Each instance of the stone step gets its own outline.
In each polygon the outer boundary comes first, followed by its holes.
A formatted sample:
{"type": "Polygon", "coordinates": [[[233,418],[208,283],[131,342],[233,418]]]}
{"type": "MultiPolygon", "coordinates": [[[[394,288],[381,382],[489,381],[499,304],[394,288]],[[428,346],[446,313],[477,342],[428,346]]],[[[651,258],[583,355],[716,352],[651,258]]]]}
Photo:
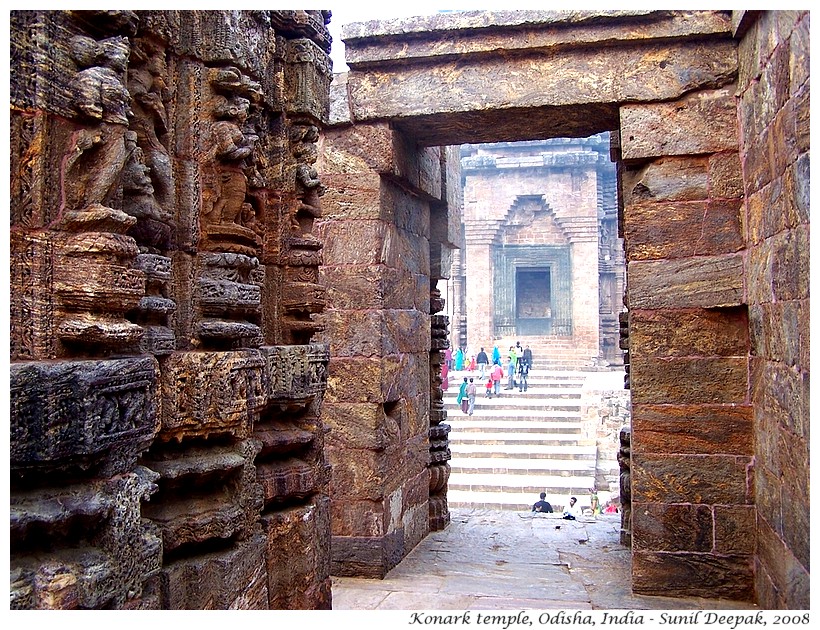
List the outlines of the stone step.
{"type": "Polygon", "coordinates": [[[526,444],[505,444],[501,445],[487,444],[457,444],[455,450],[451,444],[451,452],[453,457],[464,458],[476,457],[485,458],[499,458],[504,459],[508,458],[531,459],[596,459],[597,448],[593,446],[526,444]]]}
{"type": "Polygon", "coordinates": [[[551,491],[543,487],[539,492],[531,494],[523,491],[512,491],[506,492],[490,491],[448,490],[448,506],[454,508],[476,508],[500,510],[530,511],[532,504],[538,501],[540,492],[547,492],[546,500],[552,505],[554,512],[559,514],[568,503],[571,496],[576,496],[583,508],[589,505],[588,488],[581,488],[576,491],[571,489],[555,489],[551,491]]]}
{"type": "MultiPolygon", "coordinates": [[[[482,415],[516,415],[510,412],[524,412],[528,415],[538,415],[538,412],[565,412],[580,415],[580,404],[563,404],[559,401],[543,400],[514,399],[510,396],[502,398],[493,398],[489,399],[476,397],[474,413],[483,412],[482,415]]],[[[462,413],[460,407],[453,399],[444,401],[444,409],[450,412],[462,413]]]]}
{"type": "Polygon", "coordinates": [[[535,460],[507,458],[484,458],[480,457],[462,458],[454,456],[449,462],[452,473],[507,475],[529,475],[533,474],[566,477],[580,474],[595,475],[595,460],[567,459],[539,459],[535,460]]]}
{"type": "MultiPolygon", "coordinates": [[[[521,391],[516,387],[511,390],[507,389],[502,385],[501,392],[502,396],[505,392],[516,395],[518,399],[558,399],[562,400],[581,399],[582,395],[580,390],[565,389],[528,387],[527,391],[521,391]]],[[[446,393],[445,400],[451,398],[454,402],[457,397],[457,391],[452,391],[452,386],[446,393]]],[[[481,397],[487,399],[483,382],[477,394],[477,398],[481,397]]]]}
{"type": "Polygon", "coordinates": [[[543,491],[548,492],[547,488],[565,493],[572,494],[582,492],[587,494],[594,483],[594,475],[555,476],[547,474],[526,474],[508,475],[451,473],[448,483],[448,490],[465,490],[473,492],[518,492],[537,495],[543,491]]]}
{"type": "Polygon", "coordinates": [[[578,422],[566,422],[564,418],[543,420],[539,418],[531,420],[522,420],[502,418],[496,418],[485,420],[476,419],[475,413],[472,417],[462,417],[455,426],[448,422],[453,429],[451,435],[457,431],[459,435],[465,433],[469,434],[486,432],[493,433],[504,433],[509,432],[547,434],[552,438],[556,434],[574,434],[576,440],[582,432],[578,422]]]}
{"type": "Polygon", "coordinates": [[[500,446],[507,445],[554,445],[587,446],[578,434],[562,434],[558,433],[548,434],[542,433],[488,432],[450,432],[449,439],[452,451],[455,445],[480,444],[500,446]]]}

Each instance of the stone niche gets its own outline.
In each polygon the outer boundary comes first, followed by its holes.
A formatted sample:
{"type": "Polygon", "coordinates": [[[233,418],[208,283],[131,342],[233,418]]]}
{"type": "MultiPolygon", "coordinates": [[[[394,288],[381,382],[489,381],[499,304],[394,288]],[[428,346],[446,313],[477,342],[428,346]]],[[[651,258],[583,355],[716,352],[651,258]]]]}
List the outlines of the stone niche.
{"type": "Polygon", "coordinates": [[[325,429],[318,414],[328,379],[329,347],[312,341],[325,298],[317,277],[323,247],[312,231],[324,190],[314,167],[318,134],[328,118],[329,58],[328,11],[89,11],[12,11],[11,16],[11,176],[10,591],[12,609],[204,609],[331,608],[329,469],[324,457],[325,429]]]}

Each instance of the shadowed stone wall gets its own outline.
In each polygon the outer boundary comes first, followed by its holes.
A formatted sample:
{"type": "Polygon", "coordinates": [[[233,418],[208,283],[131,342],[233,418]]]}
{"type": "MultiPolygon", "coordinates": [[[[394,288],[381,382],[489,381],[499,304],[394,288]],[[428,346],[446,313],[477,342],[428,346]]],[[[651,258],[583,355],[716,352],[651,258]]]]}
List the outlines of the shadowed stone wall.
{"type": "Polygon", "coordinates": [[[327,15],[319,11],[17,11],[11,13],[11,441],[11,607],[31,609],[114,608],[140,609],[331,608],[329,475],[319,411],[327,380],[328,347],[311,341],[325,297],[317,281],[322,246],[312,233],[322,190],[314,167],[319,129],[327,117],[329,81],[327,15]]]}
{"type": "Polygon", "coordinates": [[[756,533],[755,587],[761,607],[809,609],[809,495],[809,426],[810,422],[809,367],[809,12],[799,11],[739,13],[734,20],[740,38],[737,98],[742,129],[740,146],[746,202],[742,213],[747,250],[745,271],[751,351],[750,366],[750,400],[754,408],[756,533]]]}

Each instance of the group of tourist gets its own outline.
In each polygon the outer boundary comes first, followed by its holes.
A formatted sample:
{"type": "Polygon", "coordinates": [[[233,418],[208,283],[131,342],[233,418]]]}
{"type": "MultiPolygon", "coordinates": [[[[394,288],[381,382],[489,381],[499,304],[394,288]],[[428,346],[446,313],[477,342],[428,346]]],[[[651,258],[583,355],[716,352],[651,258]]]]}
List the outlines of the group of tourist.
{"type": "MultiPolygon", "coordinates": [[[[515,346],[510,346],[509,352],[503,361],[498,346],[494,345],[490,357],[482,346],[477,354],[468,356],[466,349],[459,347],[453,354],[449,348],[445,351],[445,359],[441,369],[442,389],[446,391],[449,387],[449,371],[454,370],[458,372],[467,371],[473,373],[478,372],[478,380],[483,382],[486,377],[485,394],[487,398],[501,395],[501,383],[506,378],[505,390],[513,390],[517,387],[520,393],[528,390],[528,374],[532,366],[533,356],[529,345],[522,348],[519,340],[515,346]]],[[[465,377],[459,392],[458,403],[467,398],[466,388],[474,381],[474,377],[465,377]]],[[[464,412],[471,415],[469,411],[464,412]]]]}

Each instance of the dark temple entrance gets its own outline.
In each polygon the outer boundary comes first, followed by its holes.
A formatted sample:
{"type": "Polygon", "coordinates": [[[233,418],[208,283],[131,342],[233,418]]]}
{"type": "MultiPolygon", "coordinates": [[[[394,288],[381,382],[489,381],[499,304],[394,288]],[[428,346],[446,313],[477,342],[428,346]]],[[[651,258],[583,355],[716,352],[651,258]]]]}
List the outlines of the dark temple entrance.
{"type": "Polygon", "coordinates": [[[516,302],[516,333],[520,335],[546,335],[552,333],[551,288],[550,267],[541,267],[537,268],[516,268],[515,298],[516,302]]]}

